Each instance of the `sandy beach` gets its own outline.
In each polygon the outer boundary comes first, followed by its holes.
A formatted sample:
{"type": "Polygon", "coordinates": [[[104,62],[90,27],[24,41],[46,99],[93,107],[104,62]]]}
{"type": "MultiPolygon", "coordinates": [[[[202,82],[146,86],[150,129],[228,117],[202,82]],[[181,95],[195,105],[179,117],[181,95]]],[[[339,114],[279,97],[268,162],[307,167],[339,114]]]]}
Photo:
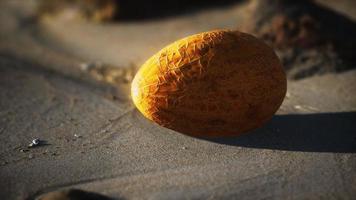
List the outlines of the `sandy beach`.
{"type": "MultiPolygon", "coordinates": [[[[114,199],[353,199],[356,194],[356,68],[336,73],[328,73],[308,77],[298,80],[288,80],[287,96],[279,110],[270,122],[251,133],[239,137],[210,139],[194,138],[159,126],[145,119],[134,106],[129,95],[130,83],[135,72],[145,60],[166,45],[180,38],[199,32],[221,28],[238,29],[243,22],[246,11],[244,2],[168,17],[143,21],[129,21],[101,24],[67,20],[60,18],[44,19],[40,21],[33,19],[35,1],[0,1],[0,184],[0,199],[33,199],[46,192],[72,188],[98,193],[114,199]],[[116,79],[111,79],[110,75],[95,67],[104,67],[117,73],[116,79]],[[35,148],[26,147],[35,138],[40,138],[43,144],[35,148]]],[[[356,3],[344,0],[339,3],[332,1],[319,1],[325,6],[331,8],[352,20],[356,21],[356,3]]]]}

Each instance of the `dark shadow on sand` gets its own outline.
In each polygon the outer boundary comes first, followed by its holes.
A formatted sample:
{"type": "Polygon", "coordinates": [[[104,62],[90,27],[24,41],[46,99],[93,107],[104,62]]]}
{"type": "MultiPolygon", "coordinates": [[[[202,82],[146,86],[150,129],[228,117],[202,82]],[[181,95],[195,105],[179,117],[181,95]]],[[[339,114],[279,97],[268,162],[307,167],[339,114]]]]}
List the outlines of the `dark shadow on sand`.
{"type": "Polygon", "coordinates": [[[309,114],[277,115],[268,123],[263,127],[251,133],[237,137],[210,139],[208,140],[215,142],[229,145],[246,147],[293,151],[312,152],[324,152],[347,153],[356,153],[356,112],[343,112],[341,113],[329,113],[309,114]]]}

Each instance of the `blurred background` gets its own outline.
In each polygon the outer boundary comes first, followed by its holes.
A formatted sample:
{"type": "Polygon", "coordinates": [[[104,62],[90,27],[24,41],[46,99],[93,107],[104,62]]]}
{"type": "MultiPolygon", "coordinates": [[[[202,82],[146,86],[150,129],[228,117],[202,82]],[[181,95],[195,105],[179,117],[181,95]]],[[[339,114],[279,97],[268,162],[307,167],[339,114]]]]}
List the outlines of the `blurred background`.
{"type": "Polygon", "coordinates": [[[350,199],[356,195],[355,152],[356,68],[356,0],[183,0],[177,1],[145,0],[1,0],[0,5],[0,118],[0,199],[17,199],[32,198],[39,194],[57,189],[74,187],[106,194],[114,198],[163,199],[171,197],[184,198],[208,198],[213,196],[227,199],[238,196],[242,199],[281,198],[303,199],[324,198],[350,199]],[[230,29],[250,33],[263,40],[275,50],[282,62],[288,76],[288,91],[284,103],[271,123],[257,132],[238,140],[205,141],[181,135],[146,122],[135,110],[130,99],[130,84],[138,68],[152,55],[175,40],[194,34],[215,29],[230,29]],[[47,144],[30,150],[26,145],[35,138],[41,138],[47,144]]]}
{"type": "Polygon", "coordinates": [[[288,77],[295,80],[314,75],[349,70],[355,66],[355,59],[353,55],[355,43],[355,24],[353,20],[355,16],[355,2],[346,0],[340,2],[330,1],[307,1],[269,0],[265,1],[253,0],[194,1],[192,2],[184,0],[170,2],[157,0],[153,1],[97,0],[51,1],[32,0],[17,6],[15,1],[5,2],[2,23],[4,31],[10,31],[9,27],[14,26],[13,20],[18,19],[21,32],[28,31],[42,44],[64,51],[91,62],[98,61],[118,65],[141,65],[145,59],[164,46],[177,39],[196,33],[221,28],[237,30],[250,33],[262,39],[275,48],[283,63],[288,73],[288,77]]]}

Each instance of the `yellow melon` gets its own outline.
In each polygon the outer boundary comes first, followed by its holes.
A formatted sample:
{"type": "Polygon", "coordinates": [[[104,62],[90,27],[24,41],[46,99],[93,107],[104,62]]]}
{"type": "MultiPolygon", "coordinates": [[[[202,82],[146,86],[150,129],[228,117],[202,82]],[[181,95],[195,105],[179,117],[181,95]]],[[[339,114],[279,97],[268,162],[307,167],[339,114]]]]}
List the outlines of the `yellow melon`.
{"type": "Polygon", "coordinates": [[[272,49],[260,40],[248,34],[236,31],[222,30],[216,30],[190,36],[177,41],[167,46],[147,60],[135,75],[131,88],[131,95],[135,105],[144,116],[162,126],[188,135],[200,137],[213,137],[237,135],[259,127],[271,118],[281,105],[286,92],[286,75],[277,56],[272,49]]]}

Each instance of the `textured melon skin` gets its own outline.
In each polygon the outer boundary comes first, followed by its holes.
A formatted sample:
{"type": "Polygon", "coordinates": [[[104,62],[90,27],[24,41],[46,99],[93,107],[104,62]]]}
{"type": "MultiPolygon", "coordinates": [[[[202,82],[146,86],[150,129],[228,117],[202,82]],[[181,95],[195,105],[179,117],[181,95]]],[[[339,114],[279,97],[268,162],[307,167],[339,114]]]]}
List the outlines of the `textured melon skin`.
{"type": "Polygon", "coordinates": [[[278,58],[272,49],[260,40],[248,34],[235,31],[223,30],[216,30],[190,36],[177,41],[164,48],[145,62],[134,78],[131,89],[132,98],[139,111],[147,118],[165,127],[188,135],[200,137],[214,137],[238,135],[259,127],[271,118],[280,106],[285,96],[287,83],[285,73],[278,58]]]}

